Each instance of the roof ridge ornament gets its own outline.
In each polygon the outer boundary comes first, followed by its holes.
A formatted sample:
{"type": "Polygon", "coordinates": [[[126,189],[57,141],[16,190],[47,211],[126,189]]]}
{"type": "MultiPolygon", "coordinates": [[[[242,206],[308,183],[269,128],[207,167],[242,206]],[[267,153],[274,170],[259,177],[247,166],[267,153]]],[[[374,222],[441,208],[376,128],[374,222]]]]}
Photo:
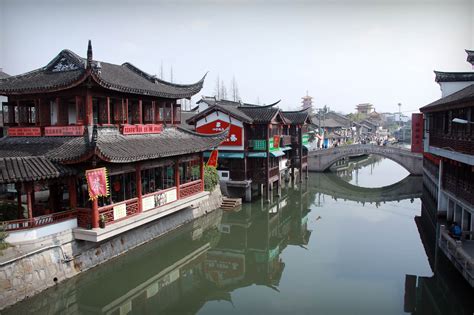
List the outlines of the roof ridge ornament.
{"type": "Polygon", "coordinates": [[[88,41],[87,58],[87,67],[88,69],[91,68],[93,57],[92,47],[91,40],[88,41]]]}

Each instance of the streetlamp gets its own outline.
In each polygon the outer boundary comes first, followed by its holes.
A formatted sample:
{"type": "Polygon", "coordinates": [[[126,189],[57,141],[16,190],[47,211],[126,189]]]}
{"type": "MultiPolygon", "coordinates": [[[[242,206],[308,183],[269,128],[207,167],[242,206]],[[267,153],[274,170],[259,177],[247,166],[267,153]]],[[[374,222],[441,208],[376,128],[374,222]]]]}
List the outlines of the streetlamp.
{"type": "Polygon", "coordinates": [[[454,118],[452,121],[453,123],[464,124],[474,124],[474,122],[463,119],[458,118],[454,118]]]}

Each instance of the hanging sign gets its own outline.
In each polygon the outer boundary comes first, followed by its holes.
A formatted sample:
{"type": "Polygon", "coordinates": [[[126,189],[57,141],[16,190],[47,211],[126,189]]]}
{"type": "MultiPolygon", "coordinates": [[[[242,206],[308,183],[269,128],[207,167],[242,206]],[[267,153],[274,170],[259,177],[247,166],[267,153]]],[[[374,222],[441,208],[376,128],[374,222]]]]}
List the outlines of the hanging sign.
{"type": "Polygon", "coordinates": [[[8,130],[8,136],[13,137],[37,137],[41,136],[41,128],[39,127],[9,127],[8,130]]]}
{"type": "Polygon", "coordinates": [[[269,150],[270,152],[279,150],[280,148],[280,137],[279,135],[275,135],[269,139],[269,150]]]}
{"type": "Polygon", "coordinates": [[[109,184],[108,184],[106,168],[104,167],[102,168],[88,170],[87,169],[85,173],[88,186],[89,196],[91,200],[93,200],[100,196],[109,196],[109,184]]]}

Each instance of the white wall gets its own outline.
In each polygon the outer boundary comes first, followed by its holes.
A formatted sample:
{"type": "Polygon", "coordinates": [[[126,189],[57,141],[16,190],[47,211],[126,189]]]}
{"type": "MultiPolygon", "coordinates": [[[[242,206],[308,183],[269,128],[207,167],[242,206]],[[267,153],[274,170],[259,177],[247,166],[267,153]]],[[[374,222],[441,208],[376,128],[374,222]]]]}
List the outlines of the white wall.
{"type": "Polygon", "coordinates": [[[242,135],[241,133],[242,141],[242,145],[240,146],[219,146],[218,150],[243,150],[244,142],[244,134],[243,123],[240,121],[234,118],[230,117],[226,114],[221,112],[214,112],[207,116],[206,115],[206,119],[201,119],[196,122],[196,128],[200,127],[214,121],[219,120],[230,123],[233,125],[238,126],[242,128],[242,135]]]}
{"type": "Polygon", "coordinates": [[[6,238],[6,242],[14,244],[15,243],[30,241],[46,236],[54,234],[65,231],[71,229],[77,228],[77,219],[73,218],[65,221],[36,228],[22,230],[16,231],[8,232],[8,237],[6,238]]]}
{"type": "Polygon", "coordinates": [[[440,82],[440,88],[442,93],[441,97],[445,97],[458,91],[470,85],[474,84],[474,81],[469,81],[465,82],[440,82]]]}

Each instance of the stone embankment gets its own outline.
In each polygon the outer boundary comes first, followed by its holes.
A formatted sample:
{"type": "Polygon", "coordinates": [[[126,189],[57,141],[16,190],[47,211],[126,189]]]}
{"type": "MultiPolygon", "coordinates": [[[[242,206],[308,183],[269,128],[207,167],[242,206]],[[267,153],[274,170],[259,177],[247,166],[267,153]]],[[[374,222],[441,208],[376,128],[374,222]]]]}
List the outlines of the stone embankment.
{"type": "Polygon", "coordinates": [[[94,243],[75,240],[72,231],[67,231],[48,237],[39,240],[34,243],[24,244],[7,249],[2,257],[0,255],[0,310],[36,294],[60,282],[127,252],[132,249],[163,235],[220,207],[223,199],[219,187],[210,194],[208,199],[200,202],[197,207],[184,209],[175,213],[122,234],[112,239],[99,243],[94,243]]]}

